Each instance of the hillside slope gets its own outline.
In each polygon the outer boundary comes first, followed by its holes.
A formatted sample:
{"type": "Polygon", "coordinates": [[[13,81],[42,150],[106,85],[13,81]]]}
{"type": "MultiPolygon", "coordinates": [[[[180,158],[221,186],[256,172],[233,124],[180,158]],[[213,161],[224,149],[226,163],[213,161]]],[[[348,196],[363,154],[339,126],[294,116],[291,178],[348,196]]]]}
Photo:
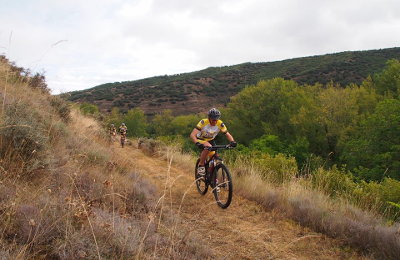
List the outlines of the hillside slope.
{"type": "Polygon", "coordinates": [[[338,83],[344,86],[350,83],[359,83],[368,76],[382,70],[387,60],[395,58],[400,60],[400,47],[386,49],[363,51],[352,51],[316,56],[291,59],[273,62],[245,63],[231,66],[217,67],[211,67],[200,71],[168,76],[160,76],[131,81],[108,83],[84,90],[67,93],[63,96],[69,100],[82,103],[87,102],[98,105],[102,112],[110,111],[113,107],[117,107],[124,111],[137,107],[143,109],[147,115],[152,115],[165,109],[172,109],[175,115],[202,112],[207,110],[210,105],[224,105],[232,95],[236,94],[247,85],[256,84],[259,80],[277,77],[294,80],[300,84],[314,84],[318,82],[324,84],[331,81],[338,83]]]}
{"type": "Polygon", "coordinates": [[[160,195],[158,217],[162,219],[163,215],[173,215],[175,221],[168,226],[160,226],[159,231],[166,230],[171,233],[178,231],[185,234],[180,243],[185,243],[185,236],[190,234],[198,238],[197,243],[206,246],[213,259],[348,259],[368,259],[347,248],[343,243],[300,226],[285,218],[277,212],[264,210],[261,206],[234,193],[233,202],[229,208],[225,210],[219,208],[210,192],[205,196],[200,196],[194,186],[192,174],[193,162],[190,157],[175,154],[172,150],[167,153],[167,158],[161,159],[146,155],[140,150],[136,149],[136,144],[121,149],[116,143],[114,147],[116,152],[137,166],[141,174],[151,179],[162,193],[160,195]]]}
{"type": "Polygon", "coordinates": [[[364,259],[340,242],[301,227],[274,211],[267,211],[254,203],[235,195],[233,203],[228,210],[219,210],[210,196],[202,197],[195,192],[192,176],[193,158],[175,155],[172,149],[166,153],[167,158],[173,158],[175,163],[172,167],[164,160],[146,156],[142,151],[130,146],[122,149],[115,143],[110,143],[107,135],[98,121],[84,115],[58,98],[50,95],[43,84],[32,84],[32,78],[9,64],[7,60],[0,60],[0,95],[3,101],[0,114],[0,259],[216,259],[240,258],[245,259],[303,259],[332,259],[343,258],[364,259]]]}
{"type": "MultiPolygon", "coordinates": [[[[108,137],[98,121],[84,116],[78,111],[59,98],[50,95],[43,81],[35,81],[36,78],[9,63],[7,59],[0,55],[0,95],[2,102],[0,109],[0,259],[164,259],[204,259],[210,256],[204,246],[188,243],[173,247],[171,245],[179,242],[179,236],[172,238],[167,234],[156,230],[154,220],[154,209],[158,199],[157,189],[136,171],[137,167],[130,161],[125,160],[110,148],[108,137]]],[[[159,223],[172,222],[171,216],[165,216],[159,223]]],[[[193,236],[187,235],[186,241],[194,240],[193,236]]]]}

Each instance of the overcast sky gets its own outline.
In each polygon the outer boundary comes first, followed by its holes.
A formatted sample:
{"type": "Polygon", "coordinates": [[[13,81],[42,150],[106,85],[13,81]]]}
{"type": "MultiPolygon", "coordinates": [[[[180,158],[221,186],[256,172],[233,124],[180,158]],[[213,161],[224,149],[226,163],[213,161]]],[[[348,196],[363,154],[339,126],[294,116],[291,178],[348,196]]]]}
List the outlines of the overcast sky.
{"type": "Polygon", "coordinates": [[[212,66],[232,65],[247,62],[263,62],[346,51],[378,49],[400,46],[400,0],[254,0],[70,0],[0,0],[0,54],[4,54],[17,65],[30,69],[34,72],[44,72],[49,86],[54,94],[75,90],[90,88],[103,83],[132,80],[161,75],[168,75],[199,70],[212,66]]]}

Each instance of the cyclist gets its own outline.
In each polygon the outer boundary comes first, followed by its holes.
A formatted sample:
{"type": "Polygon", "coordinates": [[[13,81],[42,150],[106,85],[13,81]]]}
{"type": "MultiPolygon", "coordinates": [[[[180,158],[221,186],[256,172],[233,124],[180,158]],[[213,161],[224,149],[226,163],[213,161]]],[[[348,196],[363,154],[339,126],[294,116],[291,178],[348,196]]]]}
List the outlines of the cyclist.
{"type": "Polygon", "coordinates": [[[220,131],[224,134],[232,147],[236,147],[237,143],[235,142],[233,137],[228,131],[224,123],[220,120],[221,112],[215,108],[211,108],[208,113],[208,118],[201,120],[193,130],[189,136],[199,149],[202,150],[198,169],[198,174],[204,176],[205,174],[205,162],[209,151],[203,148],[208,147],[215,145],[214,139],[220,131]]]}
{"type": "Polygon", "coordinates": [[[126,138],[127,128],[125,124],[126,123],[122,123],[120,127],[119,128],[119,132],[121,137],[120,138],[121,146],[123,149],[124,145],[126,138]]]}
{"type": "Polygon", "coordinates": [[[112,139],[109,139],[113,142],[115,140],[116,134],[116,128],[114,124],[111,124],[109,130],[110,138],[112,139]]]}
{"type": "Polygon", "coordinates": [[[127,128],[125,124],[126,123],[121,123],[121,126],[119,128],[119,133],[122,135],[126,135],[128,129],[127,128]]]}
{"type": "Polygon", "coordinates": [[[116,134],[116,128],[114,124],[111,124],[109,130],[109,132],[111,136],[115,136],[116,134]]]}

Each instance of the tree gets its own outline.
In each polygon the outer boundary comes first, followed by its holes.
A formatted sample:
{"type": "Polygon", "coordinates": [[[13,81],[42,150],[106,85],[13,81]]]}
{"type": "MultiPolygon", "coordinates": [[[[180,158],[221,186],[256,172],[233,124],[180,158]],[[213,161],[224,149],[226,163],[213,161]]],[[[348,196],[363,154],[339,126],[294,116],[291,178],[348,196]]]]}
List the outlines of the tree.
{"type": "Polygon", "coordinates": [[[290,123],[290,115],[299,109],[304,97],[300,91],[293,93],[298,89],[298,85],[294,81],[286,80],[279,78],[275,78],[270,80],[258,82],[255,86],[249,86],[232,98],[227,108],[224,112],[224,119],[230,126],[230,128],[236,139],[243,143],[248,144],[252,140],[260,137],[265,134],[274,135],[278,135],[283,138],[290,138],[295,134],[295,130],[290,123]]]}
{"type": "Polygon", "coordinates": [[[171,131],[173,132],[169,134],[183,135],[181,136],[185,137],[189,138],[189,136],[194,127],[195,128],[197,124],[200,120],[200,118],[196,115],[190,114],[192,115],[184,115],[178,116],[173,119],[171,123],[172,127],[171,131]]]}
{"type": "Polygon", "coordinates": [[[256,151],[259,151],[263,153],[267,153],[271,155],[275,155],[279,153],[283,153],[285,149],[284,144],[280,141],[278,136],[272,135],[263,135],[263,136],[257,139],[255,139],[250,143],[249,148],[256,151]]]}
{"type": "Polygon", "coordinates": [[[341,158],[343,162],[347,163],[348,168],[352,170],[360,179],[381,181],[386,176],[400,180],[400,101],[396,99],[388,99],[378,103],[374,113],[365,119],[357,130],[346,144],[341,158]]]}
{"type": "Polygon", "coordinates": [[[394,59],[387,61],[387,65],[385,68],[382,72],[375,75],[374,77],[374,81],[377,92],[382,95],[388,95],[397,98],[400,96],[400,61],[395,59],[394,59]]]}
{"type": "Polygon", "coordinates": [[[146,117],[143,111],[139,108],[129,109],[128,112],[123,116],[123,120],[128,128],[128,136],[142,137],[147,135],[146,130],[147,126],[147,122],[146,117]]]}
{"type": "Polygon", "coordinates": [[[94,115],[99,113],[99,108],[95,105],[87,103],[82,103],[80,106],[80,110],[86,115],[91,114],[89,115],[94,115]]]}
{"type": "Polygon", "coordinates": [[[171,123],[173,119],[172,112],[171,110],[164,110],[159,114],[155,115],[151,123],[152,133],[156,135],[157,136],[165,136],[172,135],[173,129],[171,123]]]}
{"type": "Polygon", "coordinates": [[[344,89],[331,83],[327,87],[324,91],[322,91],[318,97],[319,109],[316,116],[323,129],[325,136],[325,144],[327,149],[322,156],[333,156],[333,160],[337,155],[337,145],[340,139],[348,128],[355,125],[358,112],[358,107],[355,99],[351,94],[351,89],[344,89]]]}

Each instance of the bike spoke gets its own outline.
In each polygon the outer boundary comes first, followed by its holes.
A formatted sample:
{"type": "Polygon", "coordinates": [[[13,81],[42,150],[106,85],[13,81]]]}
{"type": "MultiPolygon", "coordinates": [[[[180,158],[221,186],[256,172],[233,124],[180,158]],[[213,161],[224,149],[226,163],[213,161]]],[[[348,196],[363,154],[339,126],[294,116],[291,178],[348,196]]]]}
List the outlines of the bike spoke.
{"type": "Polygon", "coordinates": [[[196,164],[195,171],[195,179],[196,185],[198,192],[202,195],[206,194],[208,189],[208,184],[204,178],[205,177],[202,177],[198,176],[197,171],[199,160],[198,160],[196,164]]]}
{"type": "Polygon", "coordinates": [[[215,198],[216,198],[217,202],[220,207],[224,208],[228,207],[231,201],[232,195],[232,187],[231,178],[229,173],[227,169],[224,165],[221,165],[221,166],[217,168],[215,174],[216,174],[215,178],[215,186],[213,190],[215,198]]]}

